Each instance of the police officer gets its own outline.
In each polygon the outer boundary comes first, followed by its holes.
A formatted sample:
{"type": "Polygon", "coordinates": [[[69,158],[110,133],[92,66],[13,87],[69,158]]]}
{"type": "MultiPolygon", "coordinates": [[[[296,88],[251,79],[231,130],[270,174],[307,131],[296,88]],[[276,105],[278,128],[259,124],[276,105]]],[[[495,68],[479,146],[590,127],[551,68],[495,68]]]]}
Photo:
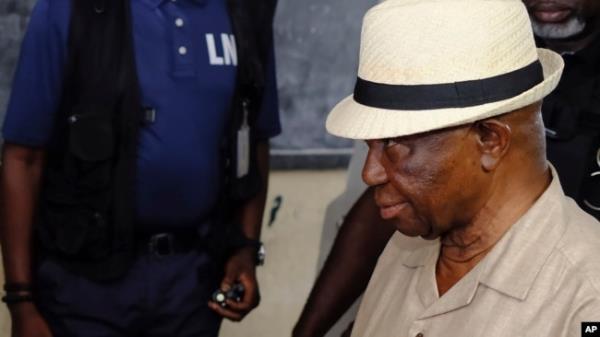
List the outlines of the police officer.
{"type": "Polygon", "coordinates": [[[233,0],[142,0],[120,1],[38,0],[31,16],[14,79],[3,131],[2,189],[4,204],[1,233],[6,277],[5,290],[15,336],[217,336],[222,316],[237,322],[258,305],[259,295],[255,269],[268,170],[268,139],[280,133],[271,35],[267,37],[275,5],[259,7],[266,29],[256,29],[258,43],[243,39],[244,10],[233,0]],[[238,303],[233,299],[222,305],[211,301],[211,294],[219,288],[226,290],[239,282],[246,290],[238,303]],[[233,200],[225,190],[232,179],[247,177],[254,169],[254,184],[245,183],[246,197],[233,200]],[[259,64],[261,72],[239,71],[247,64],[259,64]],[[226,253],[214,251],[234,241],[226,253]],[[245,85],[255,90],[249,96],[241,88],[245,85]],[[225,208],[230,218],[218,215],[225,208]],[[245,112],[232,117],[231,110],[245,112]],[[258,90],[260,76],[264,85],[258,90]]]}
{"type": "MultiPolygon", "coordinates": [[[[581,208],[600,220],[600,61],[600,2],[593,0],[523,0],[530,14],[538,45],[561,53],[565,61],[565,69],[557,89],[544,99],[542,112],[546,128],[547,152],[548,158],[557,170],[566,195],[572,197],[581,208]]],[[[331,252],[294,329],[293,337],[323,336],[365,289],[378,257],[395,229],[380,218],[378,209],[373,201],[373,190],[365,191],[345,217],[331,252]],[[350,279],[356,282],[339,282],[350,279]]],[[[357,180],[360,168],[354,171],[357,180]]],[[[348,328],[346,335],[351,334],[348,328]]]]}

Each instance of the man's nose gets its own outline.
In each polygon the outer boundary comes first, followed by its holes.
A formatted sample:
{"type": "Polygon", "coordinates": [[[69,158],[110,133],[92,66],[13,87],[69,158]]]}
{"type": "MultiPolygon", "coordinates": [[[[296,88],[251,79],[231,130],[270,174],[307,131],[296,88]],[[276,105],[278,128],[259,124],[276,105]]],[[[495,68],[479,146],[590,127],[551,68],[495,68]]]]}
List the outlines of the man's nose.
{"type": "Polygon", "coordinates": [[[383,184],[387,182],[387,175],[385,170],[382,164],[383,146],[380,142],[370,142],[369,149],[365,163],[363,167],[362,174],[363,181],[370,186],[375,186],[383,184]]]}

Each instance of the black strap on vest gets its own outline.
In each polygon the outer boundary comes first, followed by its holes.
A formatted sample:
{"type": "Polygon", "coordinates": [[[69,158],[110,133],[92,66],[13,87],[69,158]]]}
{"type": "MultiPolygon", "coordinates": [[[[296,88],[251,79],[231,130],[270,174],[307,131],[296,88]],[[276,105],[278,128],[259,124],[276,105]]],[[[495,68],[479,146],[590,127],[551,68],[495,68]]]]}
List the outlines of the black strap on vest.
{"type": "Polygon", "coordinates": [[[129,268],[134,250],[133,243],[135,198],[134,189],[139,121],[139,92],[133,49],[129,1],[115,0],[72,0],[72,10],[68,44],[68,58],[64,79],[62,100],[55,124],[54,139],[48,150],[48,156],[44,182],[42,187],[37,229],[38,237],[47,253],[56,257],[68,268],[95,280],[108,280],[120,277],[129,268]]]}

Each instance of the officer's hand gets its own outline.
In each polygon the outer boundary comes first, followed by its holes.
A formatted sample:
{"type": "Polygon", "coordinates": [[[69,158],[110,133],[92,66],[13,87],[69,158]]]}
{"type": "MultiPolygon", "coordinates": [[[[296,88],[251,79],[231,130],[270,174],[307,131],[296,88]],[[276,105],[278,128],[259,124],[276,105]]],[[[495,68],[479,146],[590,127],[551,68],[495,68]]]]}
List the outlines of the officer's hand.
{"type": "Polygon", "coordinates": [[[227,306],[223,307],[212,301],[209,302],[209,307],[220,315],[233,321],[240,321],[252,310],[258,306],[260,299],[259,289],[255,273],[255,254],[254,247],[250,247],[240,250],[229,259],[225,266],[225,275],[220,288],[225,291],[229,290],[237,281],[243,285],[245,290],[242,300],[238,302],[231,300],[227,300],[227,306]]]}
{"type": "Polygon", "coordinates": [[[12,322],[12,337],[53,337],[49,327],[33,303],[26,302],[15,304],[10,306],[10,311],[12,322]]]}

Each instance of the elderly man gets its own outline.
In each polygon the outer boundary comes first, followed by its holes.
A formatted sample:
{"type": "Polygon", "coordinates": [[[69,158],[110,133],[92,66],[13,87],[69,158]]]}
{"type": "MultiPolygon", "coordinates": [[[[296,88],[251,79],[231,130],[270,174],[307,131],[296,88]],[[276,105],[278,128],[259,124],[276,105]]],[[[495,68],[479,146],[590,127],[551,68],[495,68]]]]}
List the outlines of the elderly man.
{"type": "MultiPolygon", "coordinates": [[[[600,73],[598,58],[600,54],[600,2],[593,0],[523,0],[529,12],[538,46],[544,46],[561,53],[566,63],[563,75],[557,89],[544,99],[542,113],[547,129],[547,154],[560,176],[561,183],[566,194],[574,199],[588,213],[600,219],[600,175],[594,172],[600,171],[600,159],[598,155],[600,128],[598,93],[600,88],[597,84],[600,73]]],[[[302,315],[294,331],[295,337],[322,336],[365,288],[379,254],[394,231],[394,226],[380,219],[377,207],[373,201],[373,189],[369,188],[356,203],[345,219],[328,260],[313,290],[302,315]],[[341,285],[340,279],[352,278],[356,282],[345,282],[341,285]]],[[[355,161],[367,154],[359,151],[355,161]]],[[[358,175],[358,169],[353,173],[358,175]]]]}
{"type": "Polygon", "coordinates": [[[328,117],[327,128],[331,133],[343,137],[368,140],[369,152],[362,172],[365,182],[372,187],[381,217],[392,222],[399,233],[394,235],[380,258],[360,308],[352,336],[395,336],[578,336],[582,321],[600,321],[600,247],[600,224],[565,196],[556,172],[546,162],[544,128],[540,111],[541,101],[557,85],[563,65],[561,58],[550,50],[536,49],[526,9],[520,1],[422,1],[390,0],[370,10],[364,19],[359,74],[354,95],[340,102],[328,117]],[[425,238],[409,239],[405,235],[425,238]]]}

